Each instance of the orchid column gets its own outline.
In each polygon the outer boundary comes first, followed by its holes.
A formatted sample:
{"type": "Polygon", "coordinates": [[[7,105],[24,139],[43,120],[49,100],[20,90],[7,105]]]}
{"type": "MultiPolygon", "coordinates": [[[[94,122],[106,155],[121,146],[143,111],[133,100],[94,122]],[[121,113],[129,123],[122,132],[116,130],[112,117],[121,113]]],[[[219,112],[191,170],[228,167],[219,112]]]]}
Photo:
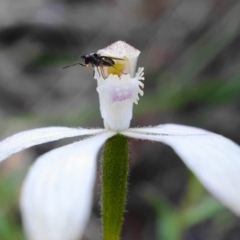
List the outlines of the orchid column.
{"type": "MultiPolygon", "coordinates": [[[[139,80],[144,80],[143,75],[143,68],[140,68],[135,76],[135,70],[138,56],[140,51],[123,42],[120,41],[98,52],[99,55],[112,57],[115,63],[114,66],[95,69],[95,77],[97,80],[98,85],[97,90],[99,94],[101,115],[104,121],[104,125],[106,129],[120,132],[129,128],[132,117],[132,113],[133,103],[138,103],[138,94],[143,95],[143,83],[139,80]]],[[[118,134],[106,141],[104,148],[102,164],[102,192],[101,196],[102,218],[102,240],[119,240],[123,218],[123,214],[125,207],[127,187],[128,167],[129,169],[128,142],[127,137],[120,134],[118,134]]]]}

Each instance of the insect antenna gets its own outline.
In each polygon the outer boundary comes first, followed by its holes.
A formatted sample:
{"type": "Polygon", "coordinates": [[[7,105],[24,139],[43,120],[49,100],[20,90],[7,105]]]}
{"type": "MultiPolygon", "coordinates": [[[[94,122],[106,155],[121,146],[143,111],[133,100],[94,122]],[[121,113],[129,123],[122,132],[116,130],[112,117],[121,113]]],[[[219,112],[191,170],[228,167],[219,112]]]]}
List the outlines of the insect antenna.
{"type": "Polygon", "coordinates": [[[78,63],[74,63],[76,64],[69,65],[62,68],[60,69],[65,69],[76,65],[80,65],[86,67],[88,66],[86,64],[78,63]]]}

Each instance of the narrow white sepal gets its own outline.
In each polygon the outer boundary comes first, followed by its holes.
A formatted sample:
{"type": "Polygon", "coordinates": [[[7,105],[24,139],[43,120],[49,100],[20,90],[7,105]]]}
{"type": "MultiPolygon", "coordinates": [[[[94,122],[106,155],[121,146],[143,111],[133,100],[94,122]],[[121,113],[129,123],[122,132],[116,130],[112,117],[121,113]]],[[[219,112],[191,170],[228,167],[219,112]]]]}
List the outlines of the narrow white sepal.
{"type": "Polygon", "coordinates": [[[60,139],[73,137],[87,135],[92,135],[100,133],[106,131],[103,129],[87,129],[79,128],[57,127],[46,127],[44,128],[40,128],[21,132],[9,137],[4,140],[0,142],[0,162],[3,160],[16,153],[32,146],[38,145],[43,143],[55,141],[60,139]]]}
{"type": "Polygon", "coordinates": [[[181,135],[179,136],[186,135],[193,135],[200,134],[198,135],[209,134],[213,134],[213,133],[206,130],[194,127],[187,126],[175,124],[161,124],[163,125],[145,127],[137,128],[130,128],[127,130],[126,131],[134,132],[138,132],[147,134],[158,135],[172,135],[170,136],[177,135],[181,135]]]}
{"type": "Polygon", "coordinates": [[[134,138],[135,138],[162,142],[172,147],[190,169],[197,175],[199,179],[211,193],[230,209],[240,217],[240,147],[232,141],[220,135],[212,133],[208,131],[192,127],[184,126],[173,124],[167,124],[165,125],[161,125],[154,127],[134,129],[129,129],[121,134],[134,138]]]}
{"type": "Polygon", "coordinates": [[[35,163],[31,168],[24,182],[20,203],[25,231],[28,240],[73,240],[80,239],[83,233],[88,220],[92,204],[92,199],[94,183],[96,171],[96,163],[97,153],[106,140],[114,135],[114,132],[108,132],[56,149],[51,151],[38,158],[35,163]]]}

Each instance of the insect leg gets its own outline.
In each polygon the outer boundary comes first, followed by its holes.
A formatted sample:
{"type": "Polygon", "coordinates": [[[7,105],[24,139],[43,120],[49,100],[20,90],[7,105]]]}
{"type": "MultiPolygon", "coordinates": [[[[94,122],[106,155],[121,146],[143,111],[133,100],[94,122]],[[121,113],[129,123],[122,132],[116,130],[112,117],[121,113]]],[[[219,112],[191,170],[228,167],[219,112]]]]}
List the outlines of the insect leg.
{"type": "Polygon", "coordinates": [[[106,79],[106,78],[103,67],[100,67],[103,78],[106,79]]]}
{"type": "Polygon", "coordinates": [[[98,73],[100,77],[101,75],[99,71],[98,66],[93,64],[92,62],[91,64],[93,68],[93,76],[94,78],[95,69],[95,67],[98,73]]]}

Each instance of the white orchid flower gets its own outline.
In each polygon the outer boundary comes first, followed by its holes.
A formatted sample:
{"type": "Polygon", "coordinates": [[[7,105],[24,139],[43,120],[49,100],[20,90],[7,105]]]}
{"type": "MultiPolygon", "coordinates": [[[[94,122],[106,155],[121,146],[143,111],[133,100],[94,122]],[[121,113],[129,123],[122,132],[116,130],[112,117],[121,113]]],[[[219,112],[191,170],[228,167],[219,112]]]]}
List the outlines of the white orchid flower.
{"type": "MultiPolygon", "coordinates": [[[[29,240],[75,240],[82,236],[88,220],[92,203],[93,191],[96,173],[97,155],[101,147],[115,135],[139,139],[162,142],[170,146],[182,159],[187,166],[192,170],[202,183],[215,197],[236,214],[240,217],[240,147],[230,140],[220,135],[198,128],[173,124],[164,124],[153,127],[129,128],[132,117],[133,103],[138,103],[139,95],[143,95],[143,68],[139,68],[135,75],[135,69],[138,56],[140,52],[136,49],[122,41],[119,41],[97,52],[102,56],[117,58],[113,67],[102,67],[95,68],[95,77],[98,85],[97,90],[99,95],[101,115],[104,121],[105,129],[91,129],[60,127],[51,127],[35,129],[16,134],[0,142],[0,157],[1,161],[18,152],[32,146],[65,138],[89,135],[92,137],[53,150],[38,158],[31,168],[24,182],[21,197],[21,208],[26,235],[29,240]]],[[[109,153],[113,160],[119,156],[109,153]]]]}

